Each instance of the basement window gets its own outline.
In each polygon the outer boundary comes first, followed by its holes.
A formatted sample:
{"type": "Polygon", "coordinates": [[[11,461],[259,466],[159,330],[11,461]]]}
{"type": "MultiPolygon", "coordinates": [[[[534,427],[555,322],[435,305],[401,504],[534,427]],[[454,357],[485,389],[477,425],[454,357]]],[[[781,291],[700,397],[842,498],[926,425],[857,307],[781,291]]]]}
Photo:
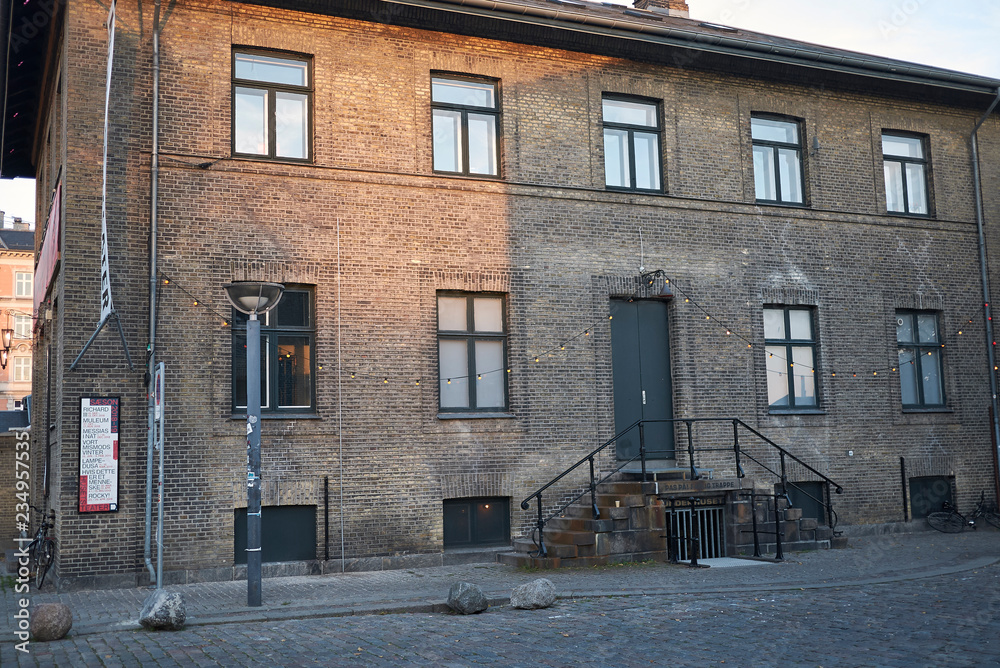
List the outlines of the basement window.
{"type": "Polygon", "coordinates": [[[444,548],[454,548],[504,546],[510,544],[510,506],[508,497],[480,497],[470,498],[447,499],[443,501],[444,525],[444,548]]]}

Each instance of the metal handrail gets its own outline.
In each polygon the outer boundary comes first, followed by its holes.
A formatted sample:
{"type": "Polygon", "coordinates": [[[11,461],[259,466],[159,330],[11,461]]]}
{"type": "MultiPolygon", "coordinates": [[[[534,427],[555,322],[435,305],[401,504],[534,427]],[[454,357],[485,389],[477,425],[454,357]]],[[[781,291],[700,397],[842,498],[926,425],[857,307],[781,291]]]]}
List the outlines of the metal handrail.
{"type": "MultiPolygon", "coordinates": [[[[699,478],[695,457],[696,450],[693,439],[692,425],[697,422],[730,422],[733,426],[733,447],[737,476],[742,479],[746,475],[740,462],[741,456],[753,462],[779,479],[782,486],[782,496],[788,498],[788,486],[790,485],[824,506],[827,511],[829,527],[835,527],[836,517],[831,502],[817,499],[793,483],[788,482],[786,470],[786,458],[790,458],[826,483],[827,500],[830,496],[829,491],[831,484],[839,495],[843,491],[843,487],[738,418],[716,418],[679,418],[636,421],[606,441],[521,501],[520,506],[523,510],[528,510],[532,499],[536,499],[537,513],[536,528],[538,532],[538,540],[535,554],[544,558],[548,554],[544,542],[544,525],[590,491],[591,505],[594,519],[600,518],[600,513],[596,499],[596,488],[638,458],[641,463],[642,480],[646,479],[645,425],[651,423],[685,423],[687,434],[687,451],[692,481],[699,478]],[[547,517],[543,517],[543,492],[584,464],[589,462],[590,472],[590,482],[587,488],[567,501],[547,517]],[[598,481],[595,475],[594,458],[637,426],[639,430],[639,454],[623,461],[598,481]],[[742,449],[739,440],[739,430],[741,426],[778,452],[781,472],[775,471],[742,449]]],[[[701,452],[727,451],[731,448],[701,448],[701,452]]]]}

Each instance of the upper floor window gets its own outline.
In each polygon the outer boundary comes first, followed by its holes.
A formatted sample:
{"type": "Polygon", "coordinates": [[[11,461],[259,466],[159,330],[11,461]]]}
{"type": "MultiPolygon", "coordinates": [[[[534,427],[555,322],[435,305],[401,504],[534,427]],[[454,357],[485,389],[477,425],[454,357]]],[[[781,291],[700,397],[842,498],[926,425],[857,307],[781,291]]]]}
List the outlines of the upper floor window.
{"type": "Polygon", "coordinates": [[[13,358],[13,380],[17,382],[31,381],[31,357],[22,356],[13,358]]]}
{"type": "Polygon", "coordinates": [[[919,137],[883,133],[882,140],[887,211],[921,215],[929,214],[927,187],[927,163],[924,146],[924,139],[919,137]]]}
{"type": "Polygon", "coordinates": [[[502,295],[477,293],[440,293],[438,297],[439,388],[440,408],[446,411],[490,411],[505,410],[507,406],[506,335],[504,299],[502,295]]]}
{"type": "Polygon", "coordinates": [[[237,155],[306,161],[310,159],[310,118],[311,98],[310,63],[305,57],[267,55],[256,52],[238,52],[233,53],[233,153],[237,155]]]}
{"type": "Polygon", "coordinates": [[[769,406],[773,409],[811,409],[818,407],[815,367],[816,338],[814,333],[812,309],[807,308],[765,307],[763,311],[768,395],[769,406]]]}
{"type": "Polygon", "coordinates": [[[659,104],[632,99],[605,97],[603,101],[603,123],[606,187],[635,190],[661,191],[660,138],[659,104]]]}
{"type": "Polygon", "coordinates": [[[33,287],[33,274],[30,272],[15,272],[15,296],[21,298],[28,298],[32,297],[33,287]]]}
{"type": "Polygon", "coordinates": [[[942,345],[939,330],[937,312],[928,311],[897,310],[896,314],[898,358],[901,389],[901,402],[904,408],[944,407],[945,403],[943,382],[942,345]]]}
{"type": "Polygon", "coordinates": [[[761,202],[792,204],[803,204],[803,178],[800,127],[797,121],[766,117],[752,117],[751,128],[756,199],[761,202]]]}
{"type": "Polygon", "coordinates": [[[30,315],[18,314],[14,316],[14,323],[13,332],[15,338],[31,338],[32,332],[32,319],[30,315]]]}
{"type": "MultiPolygon", "coordinates": [[[[271,413],[286,412],[298,413],[315,411],[314,375],[315,355],[315,322],[312,289],[304,287],[287,287],[275,308],[261,316],[260,373],[261,386],[260,393],[262,411],[271,413]]],[[[247,361],[246,341],[247,315],[232,309],[232,391],[234,411],[246,408],[247,361]]]]}
{"type": "Polygon", "coordinates": [[[499,120],[498,85],[495,81],[438,76],[432,76],[431,89],[433,124],[433,171],[473,175],[499,176],[498,142],[499,120]]]}

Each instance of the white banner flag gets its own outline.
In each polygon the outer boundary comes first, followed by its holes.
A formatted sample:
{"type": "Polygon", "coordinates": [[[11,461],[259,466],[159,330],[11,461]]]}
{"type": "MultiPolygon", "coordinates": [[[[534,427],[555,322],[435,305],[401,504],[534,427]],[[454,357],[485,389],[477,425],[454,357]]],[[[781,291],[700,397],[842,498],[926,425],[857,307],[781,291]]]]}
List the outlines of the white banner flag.
{"type": "Polygon", "coordinates": [[[101,320],[102,324],[114,310],[111,293],[107,225],[107,176],[109,111],[115,36],[116,10],[116,0],[112,0],[109,11],[107,22],[108,38],[109,38],[106,79],[104,129],[102,180],[101,239],[101,320]]]}

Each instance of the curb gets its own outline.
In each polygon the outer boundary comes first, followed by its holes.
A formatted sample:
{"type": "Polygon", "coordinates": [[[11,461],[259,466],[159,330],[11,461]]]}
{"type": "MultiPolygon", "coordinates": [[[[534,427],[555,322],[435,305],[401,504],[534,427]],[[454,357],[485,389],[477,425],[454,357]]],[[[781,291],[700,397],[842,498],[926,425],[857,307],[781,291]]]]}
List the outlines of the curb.
{"type": "MultiPolygon", "coordinates": [[[[912,573],[902,573],[874,578],[815,583],[766,583],[750,585],[690,587],[677,588],[665,587],[579,590],[557,595],[557,600],[570,600],[586,598],[607,598],[633,596],[656,596],[771,591],[799,591],[875,585],[937,577],[988,567],[1000,562],[1000,557],[980,557],[961,564],[912,573]]],[[[238,623],[286,621],[300,619],[313,619],[394,614],[433,613],[452,613],[445,599],[421,601],[378,602],[348,606],[291,608],[256,610],[237,610],[212,616],[192,617],[187,620],[185,627],[238,623]]],[[[67,637],[71,637],[116,631],[131,631],[144,630],[136,619],[123,622],[74,626],[67,637]]],[[[487,597],[490,607],[501,607],[509,604],[510,595],[492,595],[487,597]]]]}

